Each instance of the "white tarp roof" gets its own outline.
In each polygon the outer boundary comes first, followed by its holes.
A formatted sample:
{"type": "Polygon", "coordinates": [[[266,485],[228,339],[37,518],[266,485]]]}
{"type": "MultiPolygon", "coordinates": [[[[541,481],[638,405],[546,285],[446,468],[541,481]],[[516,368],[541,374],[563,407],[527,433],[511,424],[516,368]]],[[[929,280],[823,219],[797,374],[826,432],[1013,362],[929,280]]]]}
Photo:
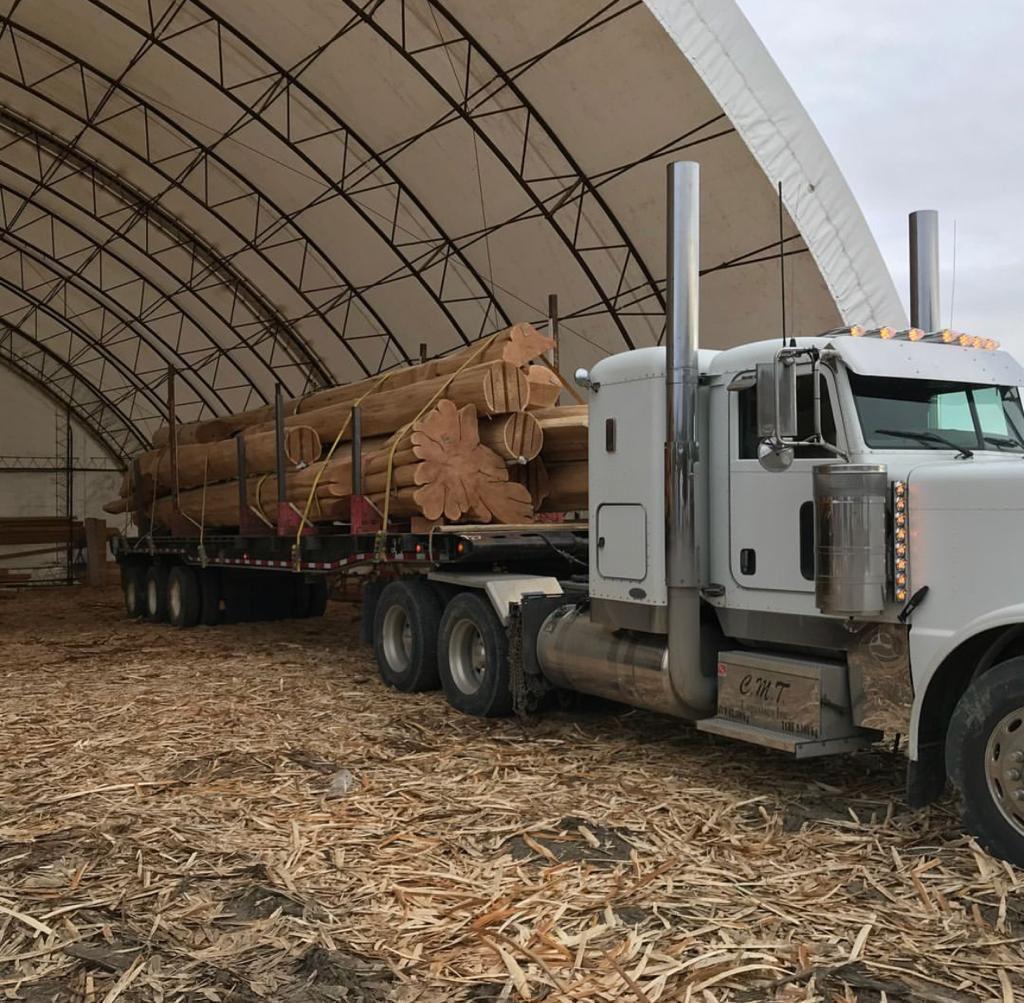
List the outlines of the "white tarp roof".
{"type": "Polygon", "coordinates": [[[656,344],[663,328],[665,163],[694,158],[702,164],[702,343],[718,348],[779,333],[778,180],[783,182],[787,315],[790,334],[811,335],[843,322],[903,326],[903,310],[859,210],[811,122],[732,0],[335,0],[268,4],[262,0],[21,0],[0,24],[0,359],[70,404],[115,454],[138,449],[163,418],[166,366],[177,366],[179,415],[185,421],[270,400],[277,380],[293,395],[313,385],[350,380],[454,348],[515,320],[542,320],[551,294],[558,295],[563,372],[628,347],[656,344]]]}

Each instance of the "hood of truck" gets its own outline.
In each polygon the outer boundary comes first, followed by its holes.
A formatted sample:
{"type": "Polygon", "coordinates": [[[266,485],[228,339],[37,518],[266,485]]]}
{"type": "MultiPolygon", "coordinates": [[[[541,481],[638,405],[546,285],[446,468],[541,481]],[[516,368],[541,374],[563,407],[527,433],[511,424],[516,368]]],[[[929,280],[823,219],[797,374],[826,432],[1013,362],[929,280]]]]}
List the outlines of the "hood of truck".
{"type": "Polygon", "coordinates": [[[970,460],[922,463],[910,470],[908,478],[909,590],[911,596],[926,585],[929,593],[912,616],[912,648],[918,649],[916,671],[930,671],[958,644],[984,629],[1024,621],[1024,458],[1007,456],[1000,462],[977,462],[970,460]]]}

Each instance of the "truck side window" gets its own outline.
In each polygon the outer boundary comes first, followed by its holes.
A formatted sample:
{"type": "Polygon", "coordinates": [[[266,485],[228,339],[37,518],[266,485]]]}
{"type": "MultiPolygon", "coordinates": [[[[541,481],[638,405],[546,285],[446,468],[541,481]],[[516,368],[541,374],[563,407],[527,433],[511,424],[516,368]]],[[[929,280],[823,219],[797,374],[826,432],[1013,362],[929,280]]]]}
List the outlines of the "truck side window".
{"type": "MultiPolygon", "coordinates": [[[[751,387],[737,392],[738,434],[738,459],[757,459],[757,425],[756,388],[751,387]]],[[[797,377],[797,412],[798,438],[806,438],[814,432],[814,411],[812,374],[808,373],[797,377]]],[[[820,383],[822,435],[827,442],[836,443],[836,428],[829,388],[823,377],[819,376],[820,383]]],[[[819,447],[806,446],[797,448],[796,458],[831,458],[833,454],[819,447]]]]}

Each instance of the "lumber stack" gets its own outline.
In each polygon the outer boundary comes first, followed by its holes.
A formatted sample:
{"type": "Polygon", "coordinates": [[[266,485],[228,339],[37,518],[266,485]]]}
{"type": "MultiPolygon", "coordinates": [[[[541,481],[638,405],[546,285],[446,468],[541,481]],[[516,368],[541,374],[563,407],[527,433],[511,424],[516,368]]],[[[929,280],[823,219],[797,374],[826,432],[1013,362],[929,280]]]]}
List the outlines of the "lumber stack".
{"type": "MultiPolygon", "coordinates": [[[[542,360],[554,342],[528,324],[519,324],[440,359],[299,397],[285,404],[285,500],[312,522],[349,520],[354,485],[352,452],[353,408],[359,405],[362,454],[362,493],[382,517],[443,522],[528,523],[542,511],[566,511],[586,507],[586,407],[556,407],[563,384],[542,360]]],[[[276,522],[279,497],[273,408],[267,406],[214,419],[177,426],[173,451],[166,425],[154,435],[154,448],[138,456],[134,475],[126,475],[119,496],[104,507],[110,513],[141,511],[159,525],[170,525],[175,511],[173,491],[177,484],[177,511],[190,521],[210,527],[233,528],[239,524],[238,438],[244,440],[246,460],[246,501],[254,517],[270,526],[276,522]]]]}

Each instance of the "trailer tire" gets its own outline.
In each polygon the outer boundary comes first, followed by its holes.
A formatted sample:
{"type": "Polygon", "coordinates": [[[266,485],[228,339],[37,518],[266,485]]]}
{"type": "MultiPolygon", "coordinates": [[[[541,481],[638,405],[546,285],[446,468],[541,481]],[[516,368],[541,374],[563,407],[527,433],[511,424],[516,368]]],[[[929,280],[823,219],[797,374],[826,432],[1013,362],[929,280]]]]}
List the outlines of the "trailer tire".
{"type": "Polygon", "coordinates": [[[134,619],[142,618],[147,615],[146,598],[146,567],[142,565],[133,563],[126,563],[121,565],[121,579],[126,613],[129,618],[134,619]]]}
{"type": "Polygon", "coordinates": [[[199,573],[200,597],[200,605],[199,624],[206,626],[215,626],[221,622],[221,616],[220,605],[222,596],[221,575],[217,569],[207,568],[199,573]]]}
{"type": "Polygon", "coordinates": [[[329,588],[326,579],[318,578],[317,580],[307,583],[307,591],[308,595],[306,616],[311,618],[318,617],[323,617],[326,611],[329,595],[329,588]]]}
{"type": "Polygon", "coordinates": [[[379,673],[385,683],[403,692],[419,692],[437,689],[439,685],[437,658],[439,625],[441,620],[441,604],[428,582],[418,579],[393,581],[382,590],[376,605],[373,630],[375,656],[379,673]]]}
{"type": "Polygon", "coordinates": [[[160,563],[154,563],[149,568],[145,575],[146,603],[146,619],[151,622],[166,622],[168,618],[167,597],[167,587],[169,570],[167,566],[160,563]]]}
{"type": "Polygon", "coordinates": [[[962,799],[964,827],[992,854],[1018,866],[1024,866],[1024,657],[1014,657],[992,668],[973,681],[958,702],[951,718],[946,738],[946,769],[962,799]]]}
{"type": "Polygon", "coordinates": [[[172,626],[180,628],[192,628],[199,622],[201,605],[200,585],[194,568],[179,564],[170,570],[167,581],[167,618],[172,626]]]}
{"type": "Polygon", "coordinates": [[[512,710],[512,699],[507,634],[489,601],[478,592],[462,592],[448,603],[441,620],[438,644],[438,668],[443,689],[450,705],[465,713],[482,717],[507,716],[512,710]]]}
{"type": "Polygon", "coordinates": [[[286,617],[283,586],[276,573],[268,572],[252,572],[250,585],[252,610],[252,619],[263,622],[278,620],[286,617]]]}

